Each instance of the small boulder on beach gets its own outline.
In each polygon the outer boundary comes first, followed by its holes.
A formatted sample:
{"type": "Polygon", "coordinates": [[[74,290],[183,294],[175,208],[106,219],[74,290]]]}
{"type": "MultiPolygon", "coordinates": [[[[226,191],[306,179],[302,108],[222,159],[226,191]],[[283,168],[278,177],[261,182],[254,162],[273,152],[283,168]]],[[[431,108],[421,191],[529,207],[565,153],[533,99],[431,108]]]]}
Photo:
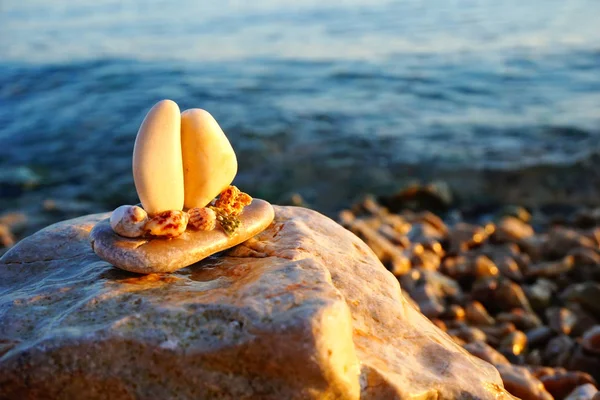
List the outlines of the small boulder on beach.
{"type": "Polygon", "coordinates": [[[360,239],[328,218],[307,209],[275,206],[275,220],[266,230],[229,251],[170,274],[138,275],[115,268],[92,252],[88,238],[91,228],[109,214],[96,214],[52,225],[20,242],[0,259],[0,398],[94,399],[165,398],[195,399],[202,398],[240,399],[259,398],[282,399],[374,399],[391,398],[510,399],[494,366],[470,355],[404,300],[398,281],[360,239]]]}

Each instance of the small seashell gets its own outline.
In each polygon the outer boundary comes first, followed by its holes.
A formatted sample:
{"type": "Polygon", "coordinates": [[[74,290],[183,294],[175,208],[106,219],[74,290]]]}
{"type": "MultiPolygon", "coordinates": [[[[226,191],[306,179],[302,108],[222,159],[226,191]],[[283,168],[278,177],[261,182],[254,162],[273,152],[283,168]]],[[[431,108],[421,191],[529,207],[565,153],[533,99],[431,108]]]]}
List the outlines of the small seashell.
{"type": "Polygon", "coordinates": [[[242,212],[244,207],[251,204],[252,200],[251,196],[244,192],[240,192],[236,198],[236,199],[233,205],[233,215],[238,215],[242,212]]]}
{"type": "Polygon", "coordinates": [[[252,201],[252,197],[245,193],[240,191],[236,186],[229,186],[224,190],[222,191],[215,203],[215,207],[221,209],[225,214],[230,215],[236,216],[240,214],[245,206],[249,205],[252,201]]]}
{"type": "Polygon", "coordinates": [[[237,197],[240,193],[240,190],[236,186],[230,185],[224,190],[220,193],[219,197],[215,203],[215,207],[222,209],[225,212],[229,214],[229,208],[232,207],[237,197]]]}
{"type": "Polygon", "coordinates": [[[188,210],[189,220],[189,225],[194,228],[198,230],[202,230],[209,231],[215,229],[217,216],[214,210],[207,207],[201,208],[193,208],[188,210]]]}
{"type": "Polygon", "coordinates": [[[185,212],[177,210],[171,210],[169,211],[165,211],[154,216],[145,224],[144,231],[148,234],[154,236],[160,236],[170,238],[176,237],[185,232],[189,219],[189,215],[185,212]]]}
{"type": "Polygon", "coordinates": [[[110,225],[114,232],[122,236],[132,238],[141,237],[144,233],[144,227],[148,220],[148,216],[145,210],[138,206],[124,205],[114,210],[110,218],[110,225]]]}

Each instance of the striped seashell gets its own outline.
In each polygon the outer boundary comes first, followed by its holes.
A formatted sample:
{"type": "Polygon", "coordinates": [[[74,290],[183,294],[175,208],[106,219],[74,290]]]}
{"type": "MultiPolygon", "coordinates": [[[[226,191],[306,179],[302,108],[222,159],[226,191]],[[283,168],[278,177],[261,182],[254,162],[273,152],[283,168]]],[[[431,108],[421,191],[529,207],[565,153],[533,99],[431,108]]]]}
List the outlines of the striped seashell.
{"type": "Polygon", "coordinates": [[[145,232],[144,228],[148,220],[148,216],[145,210],[138,206],[124,205],[114,210],[110,218],[110,224],[114,232],[121,236],[131,238],[141,237],[145,232]]]}
{"type": "Polygon", "coordinates": [[[188,210],[189,218],[189,225],[198,230],[209,231],[215,229],[216,225],[217,216],[214,210],[207,207],[200,208],[196,207],[188,210]]]}
{"type": "Polygon", "coordinates": [[[159,213],[151,218],[146,224],[144,228],[145,232],[149,235],[170,238],[176,237],[185,232],[189,219],[187,212],[176,210],[171,210],[159,213]]]}

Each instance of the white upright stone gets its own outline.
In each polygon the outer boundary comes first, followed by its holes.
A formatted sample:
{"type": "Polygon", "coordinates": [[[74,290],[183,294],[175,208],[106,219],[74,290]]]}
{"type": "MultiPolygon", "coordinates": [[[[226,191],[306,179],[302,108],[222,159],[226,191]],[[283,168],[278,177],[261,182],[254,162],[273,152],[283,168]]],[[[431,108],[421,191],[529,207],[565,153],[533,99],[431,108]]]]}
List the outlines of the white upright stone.
{"type": "Polygon", "coordinates": [[[133,171],[135,186],[142,205],[146,212],[151,215],[170,210],[183,210],[184,194],[183,170],[181,140],[181,121],[180,110],[176,103],[170,100],[163,100],[156,104],[148,113],[139,129],[135,143],[133,155],[133,171]]]}
{"type": "Polygon", "coordinates": [[[200,109],[189,109],[181,114],[181,139],[183,159],[183,175],[185,191],[184,207],[187,209],[205,206],[232,182],[237,172],[237,160],[233,148],[217,122],[208,111],[200,109]]]}

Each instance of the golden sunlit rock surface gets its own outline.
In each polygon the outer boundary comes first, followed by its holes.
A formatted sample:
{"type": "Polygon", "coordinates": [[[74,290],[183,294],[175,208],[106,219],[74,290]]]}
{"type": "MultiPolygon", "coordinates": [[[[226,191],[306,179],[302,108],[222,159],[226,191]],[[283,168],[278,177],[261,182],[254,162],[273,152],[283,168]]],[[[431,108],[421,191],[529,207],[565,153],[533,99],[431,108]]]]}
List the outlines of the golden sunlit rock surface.
{"type": "Polygon", "coordinates": [[[468,354],[414,308],[403,298],[398,282],[361,240],[328,218],[307,209],[275,206],[275,220],[265,231],[220,256],[207,259],[172,274],[135,275],[115,268],[95,255],[89,245],[89,230],[109,214],[93,215],[53,225],[20,242],[0,259],[0,398],[81,398],[92,399],[171,398],[190,399],[209,398],[232,399],[495,399],[512,398],[504,391],[498,372],[491,365],[468,354]]]}

